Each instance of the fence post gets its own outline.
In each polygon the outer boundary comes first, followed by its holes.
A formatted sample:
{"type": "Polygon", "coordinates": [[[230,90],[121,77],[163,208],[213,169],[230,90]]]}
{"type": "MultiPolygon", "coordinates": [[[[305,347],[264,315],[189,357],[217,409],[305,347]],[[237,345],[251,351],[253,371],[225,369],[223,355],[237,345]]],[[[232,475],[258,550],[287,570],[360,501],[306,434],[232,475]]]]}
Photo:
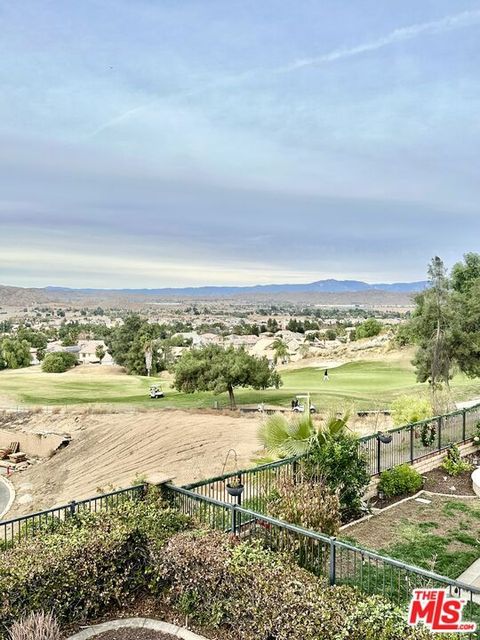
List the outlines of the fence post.
{"type": "Polygon", "coordinates": [[[330,551],[329,574],[329,584],[332,586],[336,584],[336,538],[332,537],[330,541],[330,551]]]}
{"type": "Polygon", "coordinates": [[[233,535],[237,535],[237,514],[236,505],[232,503],[231,510],[231,532],[233,535]]]}
{"type": "Polygon", "coordinates": [[[438,420],[438,450],[441,451],[442,445],[442,417],[439,417],[438,420]]]}
{"type": "Polygon", "coordinates": [[[297,460],[294,460],[292,464],[292,470],[293,480],[293,484],[296,485],[297,483],[298,464],[297,460]]]}
{"type": "Polygon", "coordinates": [[[381,472],[381,443],[379,438],[377,436],[377,472],[379,476],[381,472]]]}
{"type": "Polygon", "coordinates": [[[467,413],[466,409],[463,409],[462,416],[462,439],[464,443],[466,439],[466,413],[467,413]]]}
{"type": "Polygon", "coordinates": [[[412,423],[410,426],[410,459],[412,465],[414,461],[414,427],[412,423]]]}

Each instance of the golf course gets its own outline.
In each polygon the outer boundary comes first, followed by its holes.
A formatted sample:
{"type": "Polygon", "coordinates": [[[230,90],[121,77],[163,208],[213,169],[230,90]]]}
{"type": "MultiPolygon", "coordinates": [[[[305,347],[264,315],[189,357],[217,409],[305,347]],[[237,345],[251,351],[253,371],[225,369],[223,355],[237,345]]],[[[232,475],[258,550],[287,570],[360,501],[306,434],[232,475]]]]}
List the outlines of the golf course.
{"type": "MultiPolygon", "coordinates": [[[[50,374],[42,372],[39,366],[15,370],[0,371],[0,409],[23,405],[27,406],[104,404],[113,405],[129,405],[148,408],[198,408],[227,407],[228,401],[227,394],[215,395],[211,392],[181,393],[172,388],[171,376],[165,375],[155,378],[125,375],[119,368],[83,365],[63,374],[50,374]],[[150,400],[148,392],[151,382],[160,384],[165,394],[165,398],[150,400]]],[[[238,406],[264,404],[289,407],[292,397],[310,392],[312,401],[320,408],[328,409],[345,405],[352,406],[357,410],[370,410],[388,408],[396,396],[427,393],[427,385],[416,382],[414,369],[405,354],[393,354],[383,359],[361,360],[347,363],[329,369],[329,381],[323,379],[324,368],[317,366],[283,370],[281,374],[283,385],[278,389],[257,390],[241,388],[234,390],[238,406]]],[[[456,375],[451,384],[454,400],[467,400],[480,397],[480,379],[470,379],[463,375],[456,375]]]]}

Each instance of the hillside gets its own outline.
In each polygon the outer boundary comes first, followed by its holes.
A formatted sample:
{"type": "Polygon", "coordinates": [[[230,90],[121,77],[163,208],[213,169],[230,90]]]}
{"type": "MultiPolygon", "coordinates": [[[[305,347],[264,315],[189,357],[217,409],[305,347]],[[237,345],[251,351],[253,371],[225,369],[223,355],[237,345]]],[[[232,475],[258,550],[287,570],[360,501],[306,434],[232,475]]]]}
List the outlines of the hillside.
{"type": "Polygon", "coordinates": [[[58,287],[28,288],[0,285],[0,307],[28,307],[44,304],[80,304],[84,306],[95,306],[102,304],[110,306],[136,304],[144,305],[163,300],[182,300],[195,299],[196,301],[230,299],[238,302],[244,300],[266,301],[271,300],[301,303],[306,302],[328,305],[358,305],[370,306],[374,305],[407,306],[412,304],[412,295],[425,287],[425,282],[382,284],[370,284],[359,281],[347,281],[325,280],[307,284],[263,285],[247,287],[217,287],[145,289],[74,289],[58,287]]]}

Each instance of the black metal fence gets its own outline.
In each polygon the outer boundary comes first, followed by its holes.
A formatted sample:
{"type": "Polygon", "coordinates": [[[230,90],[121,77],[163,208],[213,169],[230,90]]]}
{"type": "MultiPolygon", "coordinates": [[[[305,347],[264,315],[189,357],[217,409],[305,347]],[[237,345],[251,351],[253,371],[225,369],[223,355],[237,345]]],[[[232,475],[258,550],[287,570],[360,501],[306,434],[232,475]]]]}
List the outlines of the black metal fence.
{"type": "Polygon", "coordinates": [[[450,595],[463,599],[467,602],[464,612],[464,620],[477,622],[480,629],[480,590],[474,587],[353,545],[343,541],[278,520],[239,505],[235,502],[222,501],[199,494],[187,489],[168,485],[167,494],[171,502],[179,511],[196,519],[210,528],[232,533],[244,540],[258,540],[267,548],[289,554],[297,564],[324,579],[331,585],[348,585],[356,587],[366,593],[381,595],[402,607],[406,607],[410,601],[413,589],[436,588],[447,589],[450,595]]]}
{"type": "Polygon", "coordinates": [[[366,455],[370,473],[373,477],[385,470],[404,463],[412,464],[435,453],[443,451],[452,443],[461,444],[471,439],[477,432],[477,424],[480,420],[480,405],[475,405],[474,407],[457,411],[423,421],[388,430],[384,435],[391,436],[391,441],[385,444],[375,434],[360,438],[360,446],[366,455]]]}
{"type": "MultiPolygon", "coordinates": [[[[462,444],[471,439],[477,432],[477,425],[480,421],[480,404],[473,407],[457,411],[452,413],[388,430],[382,434],[385,438],[380,438],[375,434],[359,438],[359,446],[365,455],[370,476],[374,477],[383,471],[404,463],[410,464],[447,449],[451,443],[462,444]]],[[[226,485],[229,480],[239,479],[245,486],[242,503],[246,507],[261,511],[266,498],[274,487],[280,486],[285,479],[295,477],[302,466],[302,457],[298,456],[251,468],[243,469],[186,485],[182,488],[191,490],[200,495],[222,501],[228,500],[226,485]]]]}
{"type": "Polygon", "coordinates": [[[76,501],[46,510],[7,520],[0,521],[0,549],[7,548],[17,541],[33,536],[40,531],[47,530],[69,517],[81,512],[95,512],[113,509],[126,499],[141,498],[145,493],[146,486],[142,484],[99,495],[84,500],[76,501]]]}

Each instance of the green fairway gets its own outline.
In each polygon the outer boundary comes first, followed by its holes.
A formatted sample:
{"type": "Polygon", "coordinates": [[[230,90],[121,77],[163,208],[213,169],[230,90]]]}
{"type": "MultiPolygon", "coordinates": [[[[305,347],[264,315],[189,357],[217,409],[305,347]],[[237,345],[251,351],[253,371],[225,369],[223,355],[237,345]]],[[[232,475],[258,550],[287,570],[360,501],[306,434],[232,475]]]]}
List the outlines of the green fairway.
{"type": "MultiPolygon", "coordinates": [[[[151,407],[192,408],[212,408],[216,402],[220,406],[228,406],[226,394],[216,396],[211,393],[184,394],[174,391],[167,380],[159,378],[167,397],[155,401],[148,398],[148,388],[152,380],[145,377],[120,375],[107,370],[85,370],[81,368],[62,374],[43,374],[38,366],[20,370],[7,370],[0,372],[0,406],[6,407],[18,404],[34,405],[119,404],[151,407]]],[[[388,408],[392,401],[400,395],[426,392],[426,386],[416,383],[413,369],[406,358],[389,357],[388,360],[357,361],[329,369],[330,378],[326,383],[323,379],[324,368],[312,367],[282,371],[283,387],[261,391],[236,389],[236,397],[239,405],[255,405],[261,402],[287,407],[295,395],[310,392],[313,401],[320,408],[328,408],[353,405],[355,410],[388,408]]],[[[452,387],[456,400],[480,397],[480,380],[470,380],[463,376],[458,376],[453,380],[452,387]]]]}

